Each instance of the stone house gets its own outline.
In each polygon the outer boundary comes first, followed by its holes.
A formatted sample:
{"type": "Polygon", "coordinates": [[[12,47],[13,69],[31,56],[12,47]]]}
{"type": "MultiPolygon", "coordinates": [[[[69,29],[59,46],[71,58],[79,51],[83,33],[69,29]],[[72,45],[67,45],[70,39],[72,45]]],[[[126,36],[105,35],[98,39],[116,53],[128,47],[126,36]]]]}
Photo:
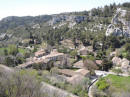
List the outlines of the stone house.
{"type": "Polygon", "coordinates": [[[85,77],[81,75],[77,75],[79,74],[75,75],[68,79],[68,82],[73,85],[78,85],[82,82],[80,81],[83,81],[85,77]]]}
{"type": "Polygon", "coordinates": [[[79,69],[84,68],[83,60],[81,60],[77,62],[72,66],[75,68],[81,68],[79,69]]]}
{"type": "Polygon", "coordinates": [[[96,64],[101,65],[102,64],[102,60],[96,60],[96,64]]]}
{"type": "Polygon", "coordinates": [[[37,57],[38,58],[43,56],[46,55],[46,52],[42,49],[36,52],[35,53],[35,57],[37,57]]]}
{"type": "Polygon", "coordinates": [[[67,77],[71,77],[77,74],[75,71],[67,69],[60,69],[58,70],[59,74],[64,75],[67,77]]]}
{"type": "Polygon", "coordinates": [[[87,46],[89,47],[84,47],[79,50],[78,53],[80,55],[87,55],[89,53],[93,52],[93,47],[91,46],[87,46]]]}
{"type": "Polygon", "coordinates": [[[89,77],[90,75],[90,71],[85,69],[80,69],[74,72],[76,72],[76,73],[85,77],[89,77]]]}
{"type": "Polygon", "coordinates": [[[85,69],[79,69],[75,71],[74,70],[66,69],[60,69],[58,70],[59,74],[60,74],[64,75],[68,77],[71,77],[78,74],[79,75],[81,75],[85,77],[89,77],[90,75],[90,71],[85,69]]]}

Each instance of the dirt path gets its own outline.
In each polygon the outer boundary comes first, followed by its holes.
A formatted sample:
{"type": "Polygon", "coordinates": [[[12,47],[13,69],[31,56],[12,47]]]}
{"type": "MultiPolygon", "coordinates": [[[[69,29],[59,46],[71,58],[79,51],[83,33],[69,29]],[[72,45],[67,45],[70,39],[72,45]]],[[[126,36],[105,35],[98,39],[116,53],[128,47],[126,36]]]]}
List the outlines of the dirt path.
{"type": "Polygon", "coordinates": [[[92,83],[88,89],[88,95],[89,97],[93,97],[93,96],[92,93],[93,95],[92,90],[93,86],[95,85],[98,80],[99,79],[95,79],[93,83],[92,83]]]}

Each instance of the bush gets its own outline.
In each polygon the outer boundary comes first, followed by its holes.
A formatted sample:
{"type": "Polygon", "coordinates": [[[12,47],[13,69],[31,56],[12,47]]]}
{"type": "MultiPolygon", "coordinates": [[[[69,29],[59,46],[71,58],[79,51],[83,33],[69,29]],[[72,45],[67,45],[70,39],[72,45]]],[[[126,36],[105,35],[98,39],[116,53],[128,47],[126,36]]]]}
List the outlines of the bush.
{"type": "Polygon", "coordinates": [[[22,54],[20,53],[19,52],[16,56],[17,64],[22,64],[25,60],[22,54]]]}
{"type": "Polygon", "coordinates": [[[0,91],[0,97],[46,97],[40,93],[40,83],[38,83],[38,81],[34,78],[36,77],[29,74],[28,73],[24,74],[21,75],[20,72],[10,73],[8,73],[4,71],[0,70],[0,88],[1,86],[0,91]]]}
{"type": "Polygon", "coordinates": [[[96,87],[97,86],[99,90],[104,90],[108,88],[109,86],[109,85],[106,81],[106,80],[102,78],[96,83],[96,87]]]}
{"type": "Polygon", "coordinates": [[[75,50],[74,50],[70,52],[70,55],[74,57],[77,55],[77,51],[75,50]]]}
{"type": "Polygon", "coordinates": [[[87,91],[82,89],[82,86],[78,85],[80,86],[76,86],[72,92],[74,94],[79,96],[80,97],[88,97],[87,92],[87,91]]]}
{"type": "Polygon", "coordinates": [[[130,52],[130,43],[127,43],[124,45],[125,51],[130,52]]]}
{"type": "Polygon", "coordinates": [[[58,52],[68,54],[66,53],[70,53],[70,49],[69,48],[61,47],[63,48],[58,48],[58,52]]]}
{"type": "Polygon", "coordinates": [[[19,51],[18,52],[18,47],[14,45],[9,45],[9,54],[14,55],[15,56],[19,51]]]}
{"type": "Polygon", "coordinates": [[[122,73],[122,70],[120,69],[112,69],[113,72],[118,73],[116,74],[122,73]]]}
{"type": "Polygon", "coordinates": [[[5,61],[4,64],[10,67],[15,67],[17,64],[16,60],[14,56],[10,55],[10,56],[5,57],[5,61]]]}

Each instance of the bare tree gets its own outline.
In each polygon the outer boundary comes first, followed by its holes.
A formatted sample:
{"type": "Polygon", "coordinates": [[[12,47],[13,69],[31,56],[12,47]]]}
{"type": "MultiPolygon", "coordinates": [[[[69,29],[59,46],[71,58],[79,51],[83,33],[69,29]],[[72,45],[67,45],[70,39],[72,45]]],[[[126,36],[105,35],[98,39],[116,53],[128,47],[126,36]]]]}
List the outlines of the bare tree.
{"type": "Polygon", "coordinates": [[[40,89],[40,84],[35,78],[35,76],[31,76],[28,74],[20,74],[20,72],[11,73],[7,73],[1,70],[0,71],[0,97],[45,97],[41,94],[40,89]]]}

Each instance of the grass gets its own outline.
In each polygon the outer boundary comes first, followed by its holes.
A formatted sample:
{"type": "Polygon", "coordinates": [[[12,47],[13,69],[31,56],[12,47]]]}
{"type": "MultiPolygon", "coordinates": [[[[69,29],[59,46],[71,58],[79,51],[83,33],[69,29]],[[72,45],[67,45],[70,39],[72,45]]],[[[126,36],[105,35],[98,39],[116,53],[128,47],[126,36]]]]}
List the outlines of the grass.
{"type": "Polygon", "coordinates": [[[26,49],[18,48],[18,49],[21,54],[25,54],[27,50],[26,49]]]}
{"type": "Polygon", "coordinates": [[[104,90],[108,88],[109,86],[109,85],[105,79],[103,78],[102,78],[96,83],[96,87],[97,86],[99,90],[104,90]]]}
{"type": "Polygon", "coordinates": [[[4,55],[4,52],[5,48],[0,48],[0,55],[4,55]]]}
{"type": "Polygon", "coordinates": [[[109,75],[104,79],[108,79],[111,83],[111,86],[116,88],[117,89],[121,91],[125,91],[123,90],[128,91],[130,92],[130,77],[125,77],[113,75],[109,75]]]}
{"type": "MultiPolygon", "coordinates": [[[[4,55],[4,51],[5,49],[9,52],[10,51],[9,47],[3,47],[1,48],[0,49],[0,55],[4,55]]],[[[27,49],[19,48],[18,47],[19,53],[20,53],[24,55],[26,53],[27,49]]]]}
{"type": "Polygon", "coordinates": [[[44,78],[43,79],[41,75],[39,75],[39,72],[37,70],[33,69],[28,69],[26,70],[20,70],[20,74],[22,75],[29,74],[30,76],[34,76],[39,82],[42,82],[44,78]]]}
{"type": "Polygon", "coordinates": [[[109,90],[114,90],[111,92],[122,92],[120,91],[130,92],[130,77],[126,77],[113,75],[110,75],[106,76],[106,77],[99,80],[96,85],[97,85],[98,89],[101,90],[105,89],[106,88],[105,85],[106,87],[108,83],[109,87],[109,90]]]}

